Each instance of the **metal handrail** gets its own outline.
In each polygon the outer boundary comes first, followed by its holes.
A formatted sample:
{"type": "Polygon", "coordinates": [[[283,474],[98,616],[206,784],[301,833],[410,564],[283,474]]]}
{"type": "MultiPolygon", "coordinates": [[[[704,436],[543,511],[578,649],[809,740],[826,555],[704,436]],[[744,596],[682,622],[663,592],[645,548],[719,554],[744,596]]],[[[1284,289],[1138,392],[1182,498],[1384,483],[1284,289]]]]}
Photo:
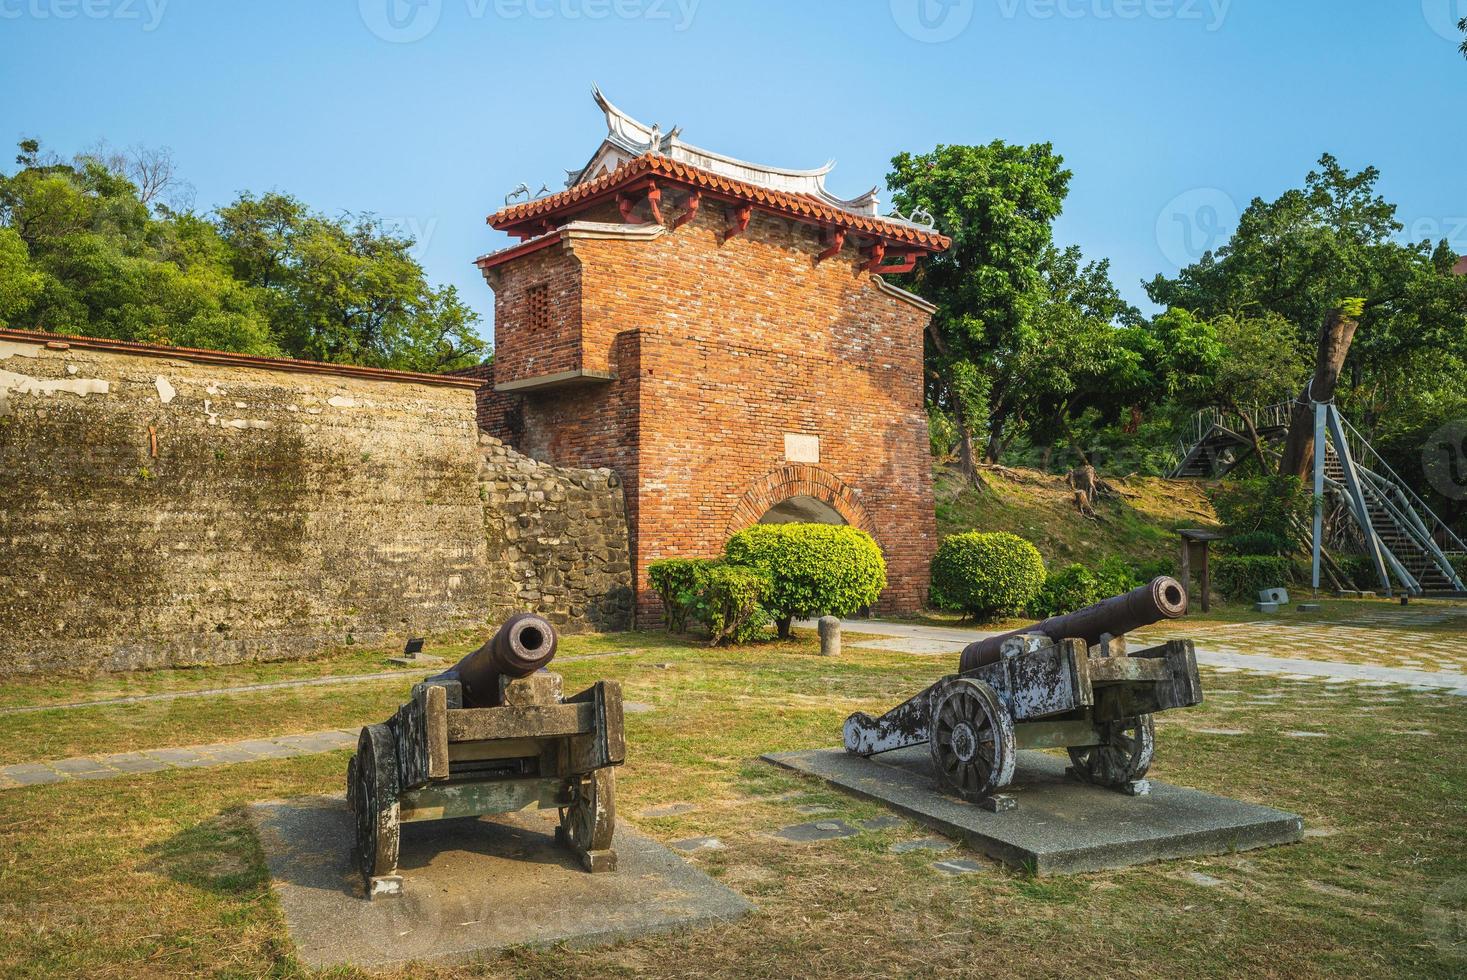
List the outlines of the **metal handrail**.
{"type": "MultiPolygon", "coordinates": [[[[1378,462],[1380,473],[1392,483],[1395,489],[1404,494],[1408,501],[1418,514],[1429,518],[1433,525],[1433,536],[1444,550],[1467,551],[1467,545],[1409,486],[1390,466],[1349,421],[1341,415],[1340,419],[1347,434],[1359,443],[1359,449],[1352,445],[1351,451],[1359,461],[1367,452],[1373,462],[1378,462]]],[[[1374,465],[1366,468],[1374,470],[1374,465]]]]}

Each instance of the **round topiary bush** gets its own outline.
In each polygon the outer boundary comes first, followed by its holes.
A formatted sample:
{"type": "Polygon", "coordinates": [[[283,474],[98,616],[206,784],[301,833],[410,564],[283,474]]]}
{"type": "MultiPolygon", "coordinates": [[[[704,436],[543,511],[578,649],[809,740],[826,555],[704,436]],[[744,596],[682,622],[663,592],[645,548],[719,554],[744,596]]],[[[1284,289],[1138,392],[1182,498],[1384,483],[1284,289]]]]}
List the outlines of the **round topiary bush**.
{"type": "Polygon", "coordinates": [[[1062,570],[1050,573],[1038,594],[1028,605],[1027,611],[1030,616],[1041,620],[1074,612],[1094,604],[1103,598],[1101,583],[1097,576],[1080,564],[1072,564],[1062,570]]]}
{"type": "Polygon", "coordinates": [[[773,587],[762,603],[775,618],[781,637],[788,637],[791,619],[831,615],[844,617],[874,603],[886,585],[886,568],[880,549],[870,534],[852,527],[814,524],[773,524],[752,526],[729,539],[725,556],[733,563],[757,569],[769,576],[773,587]]]}
{"type": "Polygon", "coordinates": [[[932,603],[939,608],[966,613],[976,619],[990,619],[1023,611],[1036,597],[1045,583],[1046,573],[1042,558],[1032,543],[1010,533],[969,532],[945,537],[932,564],[932,603]]]}

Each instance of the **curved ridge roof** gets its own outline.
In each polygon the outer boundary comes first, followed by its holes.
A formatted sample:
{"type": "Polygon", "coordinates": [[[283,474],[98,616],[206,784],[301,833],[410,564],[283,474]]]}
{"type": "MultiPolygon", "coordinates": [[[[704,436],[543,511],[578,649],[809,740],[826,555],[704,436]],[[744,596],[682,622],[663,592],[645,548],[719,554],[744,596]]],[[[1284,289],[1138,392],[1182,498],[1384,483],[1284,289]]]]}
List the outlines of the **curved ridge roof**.
{"type": "Polygon", "coordinates": [[[560,214],[570,214],[643,179],[666,179],[740,203],[750,203],[769,211],[818,224],[843,228],[892,243],[936,252],[949,248],[951,240],[938,232],[910,223],[854,212],[812,195],[771,188],[730,177],[648,151],[607,173],[545,197],[505,207],[487,218],[490,225],[503,231],[560,214]]]}

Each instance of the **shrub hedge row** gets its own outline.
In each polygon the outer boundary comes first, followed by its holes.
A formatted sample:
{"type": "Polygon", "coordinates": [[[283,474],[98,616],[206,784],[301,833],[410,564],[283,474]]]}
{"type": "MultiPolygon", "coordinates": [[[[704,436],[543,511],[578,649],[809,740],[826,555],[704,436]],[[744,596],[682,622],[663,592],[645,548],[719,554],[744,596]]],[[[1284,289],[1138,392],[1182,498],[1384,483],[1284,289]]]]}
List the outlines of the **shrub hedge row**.
{"type": "Polygon", "coordinates": [[[668,631],[684,634],[695,621],[708,629],[714,643],[743,643],[760,637],[772,620],[778,625],[780,637],[788,637],[791,619],[827,615],[847,616],[875,602],[887,583],[884,559],[874,539],[863,531],[845,526],[784,524],[757,525],[735,535],[727,544],[724,557],[716,559],[670,559],[651,563],[648,577],[663,603],[668,631]]]}

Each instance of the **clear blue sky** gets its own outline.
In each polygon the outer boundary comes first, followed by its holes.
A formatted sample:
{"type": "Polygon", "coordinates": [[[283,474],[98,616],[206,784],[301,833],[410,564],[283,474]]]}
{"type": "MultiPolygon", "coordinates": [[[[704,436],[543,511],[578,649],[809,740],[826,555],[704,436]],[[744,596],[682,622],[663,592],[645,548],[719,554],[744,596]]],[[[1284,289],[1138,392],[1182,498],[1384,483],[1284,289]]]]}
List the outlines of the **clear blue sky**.
{"type": "Polygon", "coordinates": [[[322,211],[372,211],[420,234],[420,256],[434,281],[454,283],[488,322],[493,298],[470,261],[505,242],[482,221],[519,181],[556,186],[594,150],[605,129],[588,93],[594,80],[623,108],[648,122],[682,125],[693,143],[769,164],[808,168],[836,158],[831,190],[849,196],[883,181],[892,154],[950,143],[1051,141],[1076,174],[1057,238],[1112,261],[1115,280],[1131,301],[1145,305],[1140,281],[1175,268],[1227,230],[1232,210],[1295,185],[1326,149],[1353,168],[1373,163],[1415,237],[1447,237],[1467,253],[1467,68],[1451,26],[1467,12],[1467,0],[240,0],[0,0],[0,138],[36,136],[65,155],[101,139],[171,147],[206,210],[242,191],[289,190],[322,211]]]}

